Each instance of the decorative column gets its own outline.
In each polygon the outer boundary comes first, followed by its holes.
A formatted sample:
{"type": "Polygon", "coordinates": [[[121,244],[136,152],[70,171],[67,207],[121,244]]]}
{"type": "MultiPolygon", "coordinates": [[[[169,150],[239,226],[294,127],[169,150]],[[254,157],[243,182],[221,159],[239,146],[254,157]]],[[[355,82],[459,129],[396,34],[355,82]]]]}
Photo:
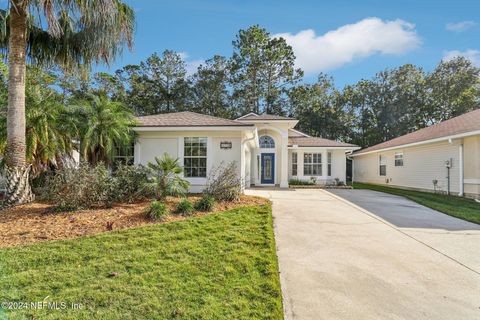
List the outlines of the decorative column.
{"type": "Polygon", "coordinates": [[[283,160],[281,161],[280,182],[280,187],[283,188],[288,188],[289,184],[288,183],[288,133],[286,132],[282,134],[281,159],[283,160]]]}
{"type": "Polygon", "coordinates": [[[141,164],[141,149],[140,138],[136,138],[134,146],[134,164],[137,165],[141,164]]]}

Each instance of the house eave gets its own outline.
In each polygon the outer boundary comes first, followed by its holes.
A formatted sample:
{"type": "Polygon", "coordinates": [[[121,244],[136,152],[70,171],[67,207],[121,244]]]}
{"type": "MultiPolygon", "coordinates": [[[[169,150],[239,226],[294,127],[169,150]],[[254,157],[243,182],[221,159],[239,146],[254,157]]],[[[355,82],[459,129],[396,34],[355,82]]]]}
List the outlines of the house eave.
{"type": "Polygon", "coordinates": [[[136,126],[131,128],[135,131],[140,132],[177,131],[250,131],[255,129],[254,125],[246,125],[244,126],[136,126]]]}
{"type": "Polygon", "coordinates": [[[288,149],[320,149],[328,149],[347,150],[356,150],[361,149],[360,147],[346,146],[302,146],[294,145],[290,145],[289,144],[288,149]]]}
{"type": "Polygon", "coordinates": [[[351,157],[361,156],[369,154],[382,152],[399,149],[411,147],[424,145],[439,142],[457,139],[463,138],[471,136],[480,135],[480,130],[471,131],[459,134],[446,136],[437,138],[420,141],[406,144],[379,149],[370,151],[357,153],[352,154],[351,157]]]}

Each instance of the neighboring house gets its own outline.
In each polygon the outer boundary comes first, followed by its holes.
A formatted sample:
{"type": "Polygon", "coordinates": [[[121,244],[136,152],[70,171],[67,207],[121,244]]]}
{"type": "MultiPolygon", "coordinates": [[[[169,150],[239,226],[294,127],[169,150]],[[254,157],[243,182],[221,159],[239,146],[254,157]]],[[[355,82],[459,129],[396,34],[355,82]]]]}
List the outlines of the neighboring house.
{"type": "Polygon", "coordinates": [[[138,134],[134,149],[134,164],[146,164],[166,153],[175,158],[179,158],[184,170],[184,176],[191,184],[190,192],[200,192],[206,184],[207,177],[212,169],[224,163],[235,161],[238,167],[238,173],[246,187],[252,186],[273,186],[288,187],[288,180],[293,178],[304,179],[316,178],[317,183],[322,184],[332,181],[336,178],[344,182],[346,178],[346,153],[358,149],[355,145],[319,138],[315,138],[293,129],[298,121],[292,118],[270,115],[259,115],[251,113],[235,120],[224,119],[191,112],[171,113],[137,117],[137,125],[133,128],[138,134]]]}
{"type": "Polygon", "coordinates": [[[480,194],[480,109],[479,109],[432,126],[399,137],[356,152],[352,156],[354,160],[353,165],[353,181],[358,182],[388,185],[430,191],[437,191],[478,198],[480,194]]]}

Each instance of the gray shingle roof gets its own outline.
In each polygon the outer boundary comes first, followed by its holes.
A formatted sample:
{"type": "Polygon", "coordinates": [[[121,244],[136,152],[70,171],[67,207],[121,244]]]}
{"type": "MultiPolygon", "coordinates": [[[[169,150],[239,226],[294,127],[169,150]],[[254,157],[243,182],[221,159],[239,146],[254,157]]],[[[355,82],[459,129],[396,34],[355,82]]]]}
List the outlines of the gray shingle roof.
{"type": "Polygon", "coordinates": [[[196,126],[200,127],[217,126],[231,126],[238,127],[244,126],[248,127],[253,125],[222,118],[206,115],[188,111],[183,112],[178,112],[144,116],[136,117],[135,119],[138,127],[177,127],[196,126]]]}
{"type": "Polygon", "coordinates": [[[301,147],[351,147],[353,148],[358,147],[357,145],[340,142],[332,140],[315,137],[314,137],[293,136],[295,137],[289,137],[288,145],[290,146],[297,145],[301,147]]]}
{"type": "Polygon", "coordinates": [[[355,154],[359,154],[395,147],[399,147],[403,145],[435,139],[474,131],[480,130],[480,109],[475,110],[440,123],[393,139],[355,152],[355,154]]]}

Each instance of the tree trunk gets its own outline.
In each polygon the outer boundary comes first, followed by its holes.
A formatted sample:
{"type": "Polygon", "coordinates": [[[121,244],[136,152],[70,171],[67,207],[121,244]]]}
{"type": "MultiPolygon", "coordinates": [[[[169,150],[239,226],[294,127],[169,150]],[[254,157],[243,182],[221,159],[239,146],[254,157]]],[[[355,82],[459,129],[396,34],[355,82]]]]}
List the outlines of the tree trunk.
{"type": "Polygon", "coordinates": [[[29,180],[30,166],[26,166],[26,143],[25,96],[26,53],[27,8],[28,0],[13,0],[10,11],[10,24],[9,57],[8,55],[9,67],[8,100],[7,123],[7,144],[5,152],[5,173],[7,180],[7,191],[5,199],[5,205],[9,206],[28,202],[32,201],[34,197],[30,187],[29,180]]]}

